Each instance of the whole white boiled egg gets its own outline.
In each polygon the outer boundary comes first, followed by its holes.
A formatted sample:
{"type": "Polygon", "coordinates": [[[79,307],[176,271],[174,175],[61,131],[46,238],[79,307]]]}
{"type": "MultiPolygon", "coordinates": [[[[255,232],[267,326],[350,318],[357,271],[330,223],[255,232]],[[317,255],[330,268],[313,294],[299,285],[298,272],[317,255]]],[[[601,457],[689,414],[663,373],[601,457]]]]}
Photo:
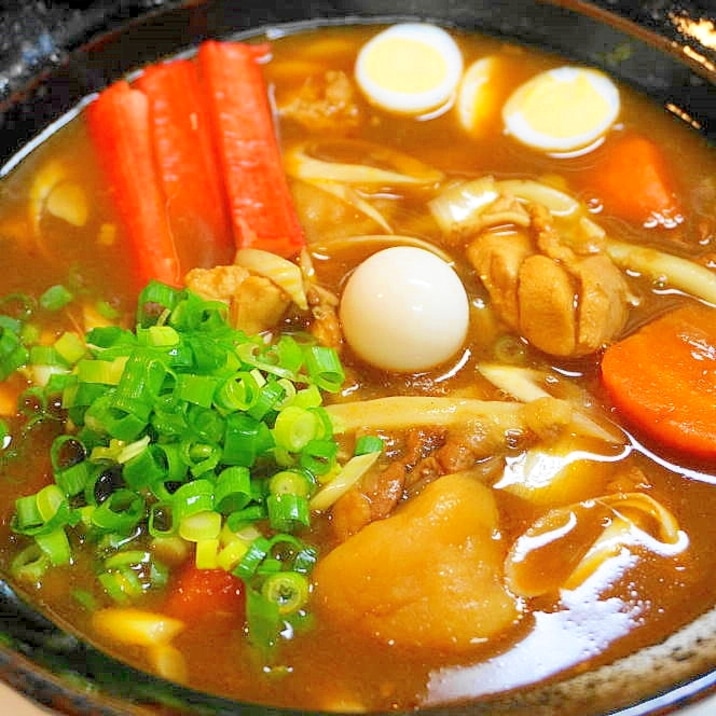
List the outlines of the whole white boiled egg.
{"type": "Polygon", "coordinates": [[[447,107],[454,96],[463,72],[463,61],[462,54],[456,42],[446,30],[428,23],[409,22],[394,25],[380,32],[363,45],[358,53],[355,66],[355,76],[357,83],[369,102],[387,111],[400,114],[417,115],[447,107]]]}
{"type": "Polygon", "coordinates": [[[620,97],[618,89],[608,76],[598,70],[573,66],[561,66],[538,74],[517,88],[508,99],[503,108],[503,120],[508,133],[525,145],[548,152],[571,152],[589,147],[602,137],[616,120],[620,111],[620,97]]]}
{"type": "Polygon", "coordinates": [[[454,269],[444,260],[427,250],[415,247],[399,246],[380,250],[362,262],[349,277],[342,294],[339,313],[345,339],[354,352],[364,361],[383,370],[405,373],[426,371],[446,362],[458,352],[465,341],[469,324],[469,301],[464,287],[454,269]]]}

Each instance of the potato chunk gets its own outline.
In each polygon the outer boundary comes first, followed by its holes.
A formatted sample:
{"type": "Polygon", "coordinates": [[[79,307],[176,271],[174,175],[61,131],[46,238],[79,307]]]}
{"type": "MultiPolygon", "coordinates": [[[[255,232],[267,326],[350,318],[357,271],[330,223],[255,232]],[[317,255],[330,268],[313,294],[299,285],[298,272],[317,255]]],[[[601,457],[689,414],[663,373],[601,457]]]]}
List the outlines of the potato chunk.
{"type": "Polygon", "coordinates": [[[456,473],[439,478],[387,519],[371,523],[320,560],[315,572],[315,595],[318,611],[338,625],[386,643],[458,653],[464,652],[511,627],[520,617],[520,602],[505,588],[503,576],[504,547],[495,536],[498,517],[495,503],[489,489],[466,473],[456,473]]]}

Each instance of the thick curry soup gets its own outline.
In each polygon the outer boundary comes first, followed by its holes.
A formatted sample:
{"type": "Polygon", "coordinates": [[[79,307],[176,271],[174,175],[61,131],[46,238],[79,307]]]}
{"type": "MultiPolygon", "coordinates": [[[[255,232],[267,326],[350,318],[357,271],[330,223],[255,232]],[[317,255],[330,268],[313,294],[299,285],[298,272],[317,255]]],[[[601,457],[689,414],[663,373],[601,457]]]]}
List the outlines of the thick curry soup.
{"type": "Polygon", "coordinates": [[[250,42],[207,41],[190,56],[159,62],[91,97],[61,127],[9,169],[0,182],[0,235],[4,268],[0,285],[1,569],[34,603],[110,653],[142,669],[204,691],[256,703],[335,711],[401,710],[489,696],[587,670],[652,645],[712,607],[716,500],[716,155],[703,139],[664,110],[600,72],[530,48],[425,24],[327,27],[250,42]]]}

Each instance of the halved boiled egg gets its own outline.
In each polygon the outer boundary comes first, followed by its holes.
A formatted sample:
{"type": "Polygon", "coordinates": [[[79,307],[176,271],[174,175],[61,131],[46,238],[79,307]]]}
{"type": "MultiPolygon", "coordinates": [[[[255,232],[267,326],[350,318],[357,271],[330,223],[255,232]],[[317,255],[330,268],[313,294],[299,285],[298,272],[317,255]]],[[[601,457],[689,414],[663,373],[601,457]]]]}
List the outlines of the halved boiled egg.
{"type": "Polygon", "coordinates": [[[410,246],[396,246],[377,252],[361,263],[350,276],[342,294],[339,312],[345,339],[356,354],[366,362],[381,369],[398,372],[419,372],[433,368],[447,361],[459,351],[465,340],[469,323],[469,302],[463,285],[453,268],[443,260],[428,250],[410,246]]]}
{"type": "Polygon", "coordinates": [[[605,134],[617,118],[620,111],[620,98],[618,88],[605,74],[597,70],[572,66],[563,66],[540,73],[516,89],[508,99],[503,108],[503,119],[508,132],[524,145],[550,152],[569,152],[589,147],[605,134]]]}
{"type": "Polygon", "coordinates": [[[435,25],[424,23],[400,23],[380,32],[363,45],[358,54],[355,66],[355,78],[362,91],[370,102],[390,112],[413,115],[426,113],[447,106],[453,97],[462,74],[463,66],[462,54],[456,42],[447,31],[435,25]]]}
{"type": "Polygon", "coordinates": [[[460,124],[469,134],[477,134],[488,125],[493,116],[499,116],[501,100],[500,59],[496,56],[486,56],[475,61],[466,69],[459,86],[455,107],[460,124]]]}

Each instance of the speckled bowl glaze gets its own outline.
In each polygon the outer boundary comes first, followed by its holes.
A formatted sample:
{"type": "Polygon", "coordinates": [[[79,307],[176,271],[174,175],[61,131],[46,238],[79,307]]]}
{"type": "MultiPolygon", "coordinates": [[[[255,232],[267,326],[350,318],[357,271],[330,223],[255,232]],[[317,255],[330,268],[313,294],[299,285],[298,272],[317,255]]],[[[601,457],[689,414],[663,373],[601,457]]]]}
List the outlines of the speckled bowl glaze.
{"type": "MultiPolygon", "coordinates": [[[[244,36],[281,23],[329,23],[414,18],[427,19],[533,44],[603,68],[647,94],[711,141],[716,141],[716,12],[713,1],[631,0],[584,2],[577,0],[235,0],[52,2],[0,2],[0,166],[12,167],[20,149],[36,140],[83,98],[126,73],[160,57],[187,48],[208,37],[244,36]]],[[[24,594],[0,575],[0,677],[39,703],[68,714],[258,714],[291,714],[287,711],[223,700],[155,678],[115,661],[75,634],[70,626],[30,606],[24,594]]],[[[425,710],[436,716],[503,714],[511,716],[595,716],[600,715],[639,716],[671,713],[716,691],[716,608],[664,641],[612,664],[569,679],[477,703],[425,710]]]]}

